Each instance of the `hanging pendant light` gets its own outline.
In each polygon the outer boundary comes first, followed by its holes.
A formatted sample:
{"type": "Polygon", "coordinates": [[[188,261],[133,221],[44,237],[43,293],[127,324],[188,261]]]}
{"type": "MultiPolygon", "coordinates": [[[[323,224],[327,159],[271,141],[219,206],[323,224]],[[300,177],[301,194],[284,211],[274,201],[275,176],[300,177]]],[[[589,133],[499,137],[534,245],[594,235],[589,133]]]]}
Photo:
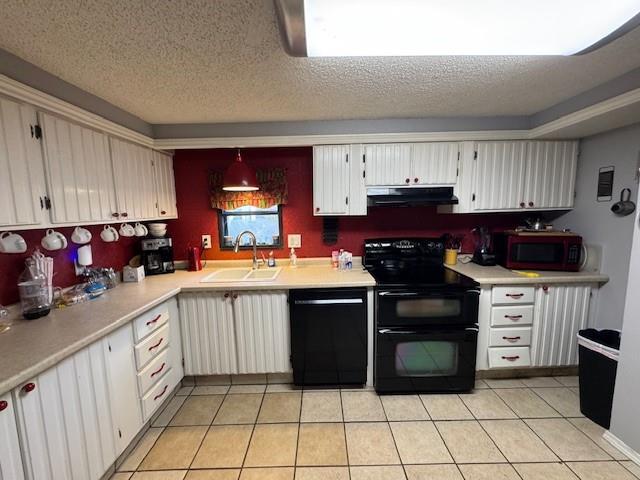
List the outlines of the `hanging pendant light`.
{"type": "Polygon", "coordinates": [[[226,169],[223,176],[223,185],[222,189],[226,191],[255,191],[259,189],[255,170],[241,160],[240,148],[238,149],[236,158],[226,169]]]}

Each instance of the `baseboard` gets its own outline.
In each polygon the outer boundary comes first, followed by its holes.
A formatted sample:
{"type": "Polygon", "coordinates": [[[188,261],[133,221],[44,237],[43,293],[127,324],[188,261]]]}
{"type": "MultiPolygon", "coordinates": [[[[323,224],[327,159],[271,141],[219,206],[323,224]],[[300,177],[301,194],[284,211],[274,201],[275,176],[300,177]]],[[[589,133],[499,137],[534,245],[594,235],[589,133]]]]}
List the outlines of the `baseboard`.
{"type": "Polygon", "coordinates": [[[637,452],[630,447],[624,442],[609,431],[604,431],[603,438],[620,451],[628,457],[631,461],[640,466],[640,453],[637,452]]]}
{"type": "Polygon", "coordinates": [[[574,376],[578,375],[578,366],[557,366],[555,367],[537,367],[515,368],[509,368],[486,370],[480,370],[476,372],[476,379],[501,379],[522,378],[526,378],[544,376],[574,376]]]}

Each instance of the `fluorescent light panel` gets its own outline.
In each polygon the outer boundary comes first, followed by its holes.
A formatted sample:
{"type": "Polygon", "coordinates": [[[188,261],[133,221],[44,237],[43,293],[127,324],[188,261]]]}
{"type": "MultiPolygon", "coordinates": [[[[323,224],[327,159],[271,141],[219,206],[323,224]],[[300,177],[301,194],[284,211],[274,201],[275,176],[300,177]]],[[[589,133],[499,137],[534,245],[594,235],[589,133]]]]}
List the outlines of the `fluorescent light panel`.
{"type": "Polygon", "coordinates": [[[304,8],[307,55],[311,57],[342,56],[406,56],[429,55],[571,55],[586,49],[624,25],[640,12],[640,2],[636,0],[369,0],[304,0],[304,8]]]}

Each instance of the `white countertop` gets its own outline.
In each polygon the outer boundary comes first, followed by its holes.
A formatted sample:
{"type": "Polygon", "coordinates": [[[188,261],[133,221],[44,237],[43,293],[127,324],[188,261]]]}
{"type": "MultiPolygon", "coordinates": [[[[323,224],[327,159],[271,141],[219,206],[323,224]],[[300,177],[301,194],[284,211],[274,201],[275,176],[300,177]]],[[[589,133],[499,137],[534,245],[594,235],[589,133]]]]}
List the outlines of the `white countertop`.
{"type": "Polygon", "coordinates": [[[483,266],[473,263],[463,263],[459,262],[455,265],[445,265],[446,267],[470,278],[482,285],[519,284],[537,284],[568,283],[608,283],[609,277],[603,274],[590,272],[574,272],[542,271],[526,270],[539,274],[539,277],[528,277],[505,268],[501,266],[483,266]]]}
{"type": "Polygon", "coordinates": [[[89,302],[52,311],[48,316],[31,321],[23,320],[16,308],[12,308],[9,320],[12,324],[10,329],[0,335],[0,394],[7,392],[120,327],[146,311],[183,291],[240,290],[286,290],[299,288],[364,287],[375,286],[375,279],[360,267],[347,271],[338,271],[325,264],[303,264],[296,268],[285,267],[274,281],[259,283],[200,283],[201,279],[210,274],[215,269],[206,269],[199,272],[178,271],[172,274],[149,277],[139,283],[124,283],[89,302]]]}

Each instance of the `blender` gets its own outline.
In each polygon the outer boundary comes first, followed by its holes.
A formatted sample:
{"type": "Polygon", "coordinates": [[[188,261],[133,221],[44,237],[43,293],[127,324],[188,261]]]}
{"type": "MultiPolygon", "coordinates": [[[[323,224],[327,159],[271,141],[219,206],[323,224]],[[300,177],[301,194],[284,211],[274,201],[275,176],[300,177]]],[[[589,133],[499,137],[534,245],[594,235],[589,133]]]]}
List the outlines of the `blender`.
{"type": "Polygon", "coordinates": [[[494,254],[490,252],[491,242],[491,236],[488,227],[484,226],[479,226],[472,230],[474,240],[475,248],[472,260],[475,263],[482,266],[492,266],[496,265],[496,259],[494,254]]]}

